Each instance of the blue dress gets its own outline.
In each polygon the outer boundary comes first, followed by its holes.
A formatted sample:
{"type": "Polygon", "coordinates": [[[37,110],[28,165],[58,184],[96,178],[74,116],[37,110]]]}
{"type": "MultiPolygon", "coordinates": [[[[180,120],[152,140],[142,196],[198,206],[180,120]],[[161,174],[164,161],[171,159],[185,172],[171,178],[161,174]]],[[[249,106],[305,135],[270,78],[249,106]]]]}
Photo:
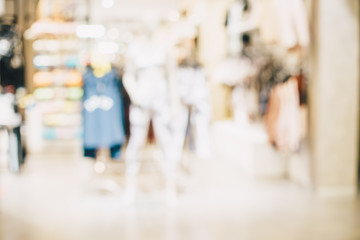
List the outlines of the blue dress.
{"type": "Polygon", "coordinates": [[[125,140],[123,109],[121,91],[121,83],[119,78],[114,69],[102,77],[96,77],[93,73],[92,69],[89,69],[83,74],[84,86],[83,106],[84,148],[87,149],[110,148],[123,144],[125,140]]]}

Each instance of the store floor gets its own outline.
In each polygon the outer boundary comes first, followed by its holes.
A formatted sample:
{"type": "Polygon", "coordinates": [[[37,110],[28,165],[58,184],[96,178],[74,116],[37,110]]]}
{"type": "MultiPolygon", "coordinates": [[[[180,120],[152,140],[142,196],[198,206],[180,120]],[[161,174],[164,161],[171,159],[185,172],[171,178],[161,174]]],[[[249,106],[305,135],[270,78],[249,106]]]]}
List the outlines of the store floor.
{"type": "Polygon", "coordinates": [[[360,240],[360,205],[358,199],[346,198],[319,199],[314,196],[309,189],[285,179],[275,178],[256,178],[243,168],[244,164],[229,157],[222,158],[218,153],[210,160],[201,160],[187,153],[179,171],[178,188],[179,197],[177,206],[172,208],[167,207],[164,200],[164,187],[161,169],[161,155],[156,147],[148,146],[142,153],[143,162],[139,179],[139,191],[132,207],[125,206],[122,201],[124,182],[124,163],[107,162],[107,168],[104,174],[96,174],[92,162],[81,158],[80,145],[64,143],[50,147],[40,154],[33,154],[29,156],[25,167],[20,175],[14,175],[5,170],[1,171],[1,185],[0,224],[1,240],[100,240],[125,239],[167,240],[178,239],[225,239],[258,240],[262,239],[287,240],[321,239],[332,240],[360,240]],[[75,151],[70,152],[70,144],[75,151]]]}

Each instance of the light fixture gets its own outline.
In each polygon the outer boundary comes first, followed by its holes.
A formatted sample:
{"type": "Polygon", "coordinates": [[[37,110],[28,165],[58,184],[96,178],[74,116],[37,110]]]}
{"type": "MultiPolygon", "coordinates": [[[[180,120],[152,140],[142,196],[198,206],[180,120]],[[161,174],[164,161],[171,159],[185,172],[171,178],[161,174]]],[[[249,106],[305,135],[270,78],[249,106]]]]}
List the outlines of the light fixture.
{"type": "Polygon", "coordinates": [[[108,30],[107,33],[107,37],[111,40],[115,40],[119,38],[120,37],[120,33],[118,29],[114,28],[112,28],[108,30]]]}
{"type": "Polygon", "coordinates": [[[79,25],[77,28],[76,33],[79,38],[100,38],[104,36],[106,31],[104,26],[102,25],[79,25]]]}
{"type": "Polygon", "coordinates": [[[102,0],[102,6],[105,8],[109,8],[113,7],[114,3],[114,0],[102,0]]]}
{"type": "Polygon", "coordinates": [[[110,41],[106,41],[98,43],[98,51],[103,54],[115,54],[119,49],[119,47],[117,43],[110,41]]]}

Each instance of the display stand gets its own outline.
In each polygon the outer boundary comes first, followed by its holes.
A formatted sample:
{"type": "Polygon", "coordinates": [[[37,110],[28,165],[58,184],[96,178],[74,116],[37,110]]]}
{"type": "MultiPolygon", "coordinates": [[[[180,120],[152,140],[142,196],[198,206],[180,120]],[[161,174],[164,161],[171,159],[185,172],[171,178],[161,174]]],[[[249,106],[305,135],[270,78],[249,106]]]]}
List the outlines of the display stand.
{"type": "Polygon", "coordinates": [[[33,24],[30,30],[35,32],[35,36],[32,47],[35,54],[33,60],[33,64],[36,71],[33,76],[32,83],[35,88],[33,94],[36,102],[36,106],[41,114],[42,126],[39,133],[44,140],[75,140],[81,138],[81,126],[82,120],[81,116],[82,80],[81,74],[78,69],[79,67],[78,50],[79,42],[76,37],[76,24],[72,22],[38,21],[33,24]]]}

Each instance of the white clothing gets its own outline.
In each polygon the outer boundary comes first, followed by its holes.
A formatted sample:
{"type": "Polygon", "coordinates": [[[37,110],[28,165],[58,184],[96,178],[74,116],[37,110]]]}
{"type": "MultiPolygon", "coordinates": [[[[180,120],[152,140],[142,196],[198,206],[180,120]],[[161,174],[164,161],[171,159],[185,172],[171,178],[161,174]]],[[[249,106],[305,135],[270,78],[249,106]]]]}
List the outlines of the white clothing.
{"type": "Polygon", "coordinates": [[[260,22],[260,33],[264,42],[270,44],[279,44],[286,48],[291,48],[299,45],[302,47],[307,47],[310,41],[308,21],[306,11],[305,5],[303,0],[263,0],[262,16],[260,22]]]}

